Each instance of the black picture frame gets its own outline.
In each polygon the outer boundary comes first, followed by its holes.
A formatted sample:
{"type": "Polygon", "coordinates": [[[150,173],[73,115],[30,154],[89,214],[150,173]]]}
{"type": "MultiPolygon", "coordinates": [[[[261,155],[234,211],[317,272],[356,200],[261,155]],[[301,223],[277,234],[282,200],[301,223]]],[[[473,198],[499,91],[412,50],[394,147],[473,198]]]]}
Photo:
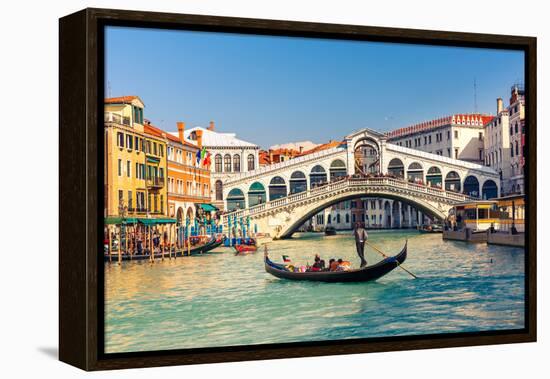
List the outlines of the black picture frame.
{"type": "Polygon", "coordinates": [[[59,111],[60,117],[59,178],[59,360],[86,370],[98,370],[267,359],[466,346],[528,342],[536,341],[536,175],[536,37],[527,37],[391,28],[207,16],[105,9],[86,9],[59,19],[59,111]],[[338,341],[313,342],[131,353],[103,354],[103,259],[100,248],[102,241],[103,179],[103,120],[100,116],[103,111],[104,56],[103,51],[104,27],[108,25],[304,37],[470,47],[479,47],[518,50],[525,52],[526,144],[525,186],[528,218],[526,222],[525,311],[525,329],[491,332],[445,334],[338,341]]]}

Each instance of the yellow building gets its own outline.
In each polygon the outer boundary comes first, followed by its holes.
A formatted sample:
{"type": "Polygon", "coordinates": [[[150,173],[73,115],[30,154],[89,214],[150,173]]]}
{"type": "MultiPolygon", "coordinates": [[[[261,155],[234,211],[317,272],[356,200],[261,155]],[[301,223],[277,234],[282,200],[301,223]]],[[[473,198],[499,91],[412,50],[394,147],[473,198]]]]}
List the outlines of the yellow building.
{"type": "Polygon", "coordinates": [[[104,218],[111,218],[121,217],[130,218],[153,218],[166,217],[167,208],[166,181],[166,144],[163,139],[148,133],[143,114],[144,105],[140,98],[136,96],[121,97],[105,99],[104,127],[104,166],[104,191],[105,201],[104,218]]]}

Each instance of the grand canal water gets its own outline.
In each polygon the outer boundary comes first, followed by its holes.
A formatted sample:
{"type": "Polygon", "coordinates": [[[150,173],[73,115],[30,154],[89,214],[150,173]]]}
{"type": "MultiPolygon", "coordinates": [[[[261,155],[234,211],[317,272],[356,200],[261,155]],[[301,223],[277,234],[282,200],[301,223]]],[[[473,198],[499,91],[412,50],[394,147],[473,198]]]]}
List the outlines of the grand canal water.
{"type": "MultiPolygon", "coordinates": [[[[409,239],[409,253],[405,266],[420,278],[415,280],[398,268],[377,282],[367,283],[335,284],[284,281],[273,277],[263,271],[263,253],[236,257],[229,249],[221,248],[212,254],[155,262],[125,262],[121,265],[105,263],[105,349],[107,353],[220,346],[308,341],[453,332],[465,332],[522,328],[524,324],[524,249],[443,241],[440,234],[419,234],[414,231],[370,231],[370,242],[394,255],[409,239]]],[[[320,253],[323,258],[338,257],[358,262],[351,233],[327,237],[321,234],[296,234],[292,240],[275,241],[269,244],[272,260],[279,261],[282,254],[289,255],[294,262],[311,262],[315,253],[320,253]]],[[[366,256],[370,265],[382,258],[369,249],[366,256]]]]}

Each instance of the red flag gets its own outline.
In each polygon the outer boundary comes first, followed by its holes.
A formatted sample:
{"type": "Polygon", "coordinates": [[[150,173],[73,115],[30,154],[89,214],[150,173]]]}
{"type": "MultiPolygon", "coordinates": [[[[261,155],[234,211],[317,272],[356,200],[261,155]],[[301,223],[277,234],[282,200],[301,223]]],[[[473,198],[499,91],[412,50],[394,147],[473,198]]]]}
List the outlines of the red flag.
{"type": "Polygon", "coordinates": [[[210,166],[211,162],[211,153],[209,152],[207,152],[207,154],[203,162],[204,165],[209,166],[210,166]]]}

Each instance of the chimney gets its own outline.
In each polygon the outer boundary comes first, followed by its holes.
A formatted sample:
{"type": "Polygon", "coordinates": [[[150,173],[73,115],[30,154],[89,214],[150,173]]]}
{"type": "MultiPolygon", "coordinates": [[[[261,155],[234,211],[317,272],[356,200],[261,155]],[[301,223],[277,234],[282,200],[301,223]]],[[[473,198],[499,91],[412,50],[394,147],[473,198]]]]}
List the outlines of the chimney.
{"type": "Polygon", "coordinates": [[[301,154],[303,151],[303,146],[299,146],[299,153],[301,154]]]}
{"type": "Polygon", "coordinates": [[[497,98],[497,115],[500,114],[503,110],[503,102],[502,98],[497,98]]]}
{"type": "Polygon", "coordinates": [[[208,129],[210,131],[214,131],[215,129],[215,125],[214,121],[210,121],[208,129]]]}
{"type": "Polygon", "coordinates": [[[179,135],[179,139],[181,143],[184,143],[185,139],[184,137],[185,123],[183,122],[177,122],[178,133],[179,135]]]}
{"type": "Polygon", "coordinates": [[[202,149],[202,142],[203,130],[199,130],[201,129],[197,130],[196,129],[197,145],[199,149],[202,149]]]}

